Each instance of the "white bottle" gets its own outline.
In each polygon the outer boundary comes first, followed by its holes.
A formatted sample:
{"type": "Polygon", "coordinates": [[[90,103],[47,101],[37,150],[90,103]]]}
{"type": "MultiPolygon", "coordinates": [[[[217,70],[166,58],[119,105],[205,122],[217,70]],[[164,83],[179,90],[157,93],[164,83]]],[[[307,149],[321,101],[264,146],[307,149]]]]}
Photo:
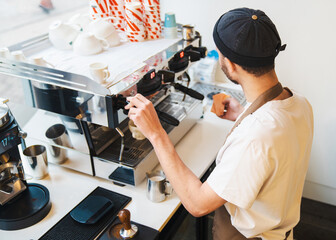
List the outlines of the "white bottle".
{"type": "Polygon", "coordinates": [[[218,64],[218,54],[216,50],[211,50],[208,54],[204,59],[202,59],[191,67],[189,71],[189,73],[193,76],[193,80],[203,82],[212,83],[210,82],[215,82],[215,76],[218,64]]]}

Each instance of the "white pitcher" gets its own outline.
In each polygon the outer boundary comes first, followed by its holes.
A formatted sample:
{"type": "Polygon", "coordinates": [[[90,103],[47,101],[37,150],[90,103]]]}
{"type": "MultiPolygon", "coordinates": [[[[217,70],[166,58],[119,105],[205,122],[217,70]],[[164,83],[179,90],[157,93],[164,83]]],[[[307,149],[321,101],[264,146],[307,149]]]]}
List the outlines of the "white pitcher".
{"type": "Polygon", "coordinates": [[[80,27],[78,25],[74,25],[66,23],[64,23],[61,21],[56,21],[50,25],[49,28],[49,39],[54,46],[59,49],[63,50],[72,49],[73,45],[74,42],[78,35],[80,31],[80,27]]]}

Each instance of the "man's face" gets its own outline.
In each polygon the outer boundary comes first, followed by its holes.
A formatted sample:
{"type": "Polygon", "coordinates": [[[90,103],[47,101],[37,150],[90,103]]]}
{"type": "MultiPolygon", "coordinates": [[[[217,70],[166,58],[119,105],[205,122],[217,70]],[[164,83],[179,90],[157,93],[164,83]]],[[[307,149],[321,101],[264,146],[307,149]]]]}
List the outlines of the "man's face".
{"type": "Polygon", "coordinates": [[[227,67],[224,60],[225,57],[220,53],[219,62],[222,70],[230,81],[231,81],[235,84],[239,85],[239,83],[235,80],[232,79],[234,78],[230,75],[227,67]]]}

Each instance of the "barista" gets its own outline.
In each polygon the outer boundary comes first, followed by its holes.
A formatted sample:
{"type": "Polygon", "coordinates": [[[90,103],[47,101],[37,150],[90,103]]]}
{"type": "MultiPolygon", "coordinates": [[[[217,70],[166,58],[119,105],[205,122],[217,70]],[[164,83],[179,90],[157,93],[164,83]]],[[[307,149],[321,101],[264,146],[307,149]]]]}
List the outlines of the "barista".
{"type": "Polygon", "coordinates": [[[229,79],[242,86],[248,103],[244,109],[234,98],[229,98],[218,104],[222,105],[223,113],[217,113],[221,118],[241,122],[232,131],[217,156],[215,169],[203,184],[185,165],[176,152],[173,145],[160,123],[152,103],[140,94],[129,98],[129,103],[125,108],[130,110],[129,117],[149,140],[152,144],[165,173],[184,206],[192,215],[199,217],[215,211],[213,233],[214,239],[293,239],[292,230],[299,220],[300,208],[304,180],[308,166],[313,134],[313,113],[310,105],[304,97],[280,85],[274,69],[274,60],[280,50],[284,50],[276,28],[270,19],[262,11],[244,8],[229,11],[220,17],[214,28],[213,35],[215,43],[220,53],[221,68],[229,79]]]}

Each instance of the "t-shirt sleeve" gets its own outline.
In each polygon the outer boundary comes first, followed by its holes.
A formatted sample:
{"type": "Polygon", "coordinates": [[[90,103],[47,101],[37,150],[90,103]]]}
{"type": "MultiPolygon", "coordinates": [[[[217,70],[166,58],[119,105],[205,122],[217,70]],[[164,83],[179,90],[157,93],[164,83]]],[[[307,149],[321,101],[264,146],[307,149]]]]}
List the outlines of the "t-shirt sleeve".
{"type": "Polygon", "coordinates": [[[221,197],[227,201],[241,208],[247,209],[251,207],[265,181],[269,176],[270,172],[269,161],[269,151],[261,144],[256,141],[250,141],[246,140],[244,141],[240,141],[232,144],[226,148],[219,162],[207,180],[207,182],[212,189],[221,197]]]}

